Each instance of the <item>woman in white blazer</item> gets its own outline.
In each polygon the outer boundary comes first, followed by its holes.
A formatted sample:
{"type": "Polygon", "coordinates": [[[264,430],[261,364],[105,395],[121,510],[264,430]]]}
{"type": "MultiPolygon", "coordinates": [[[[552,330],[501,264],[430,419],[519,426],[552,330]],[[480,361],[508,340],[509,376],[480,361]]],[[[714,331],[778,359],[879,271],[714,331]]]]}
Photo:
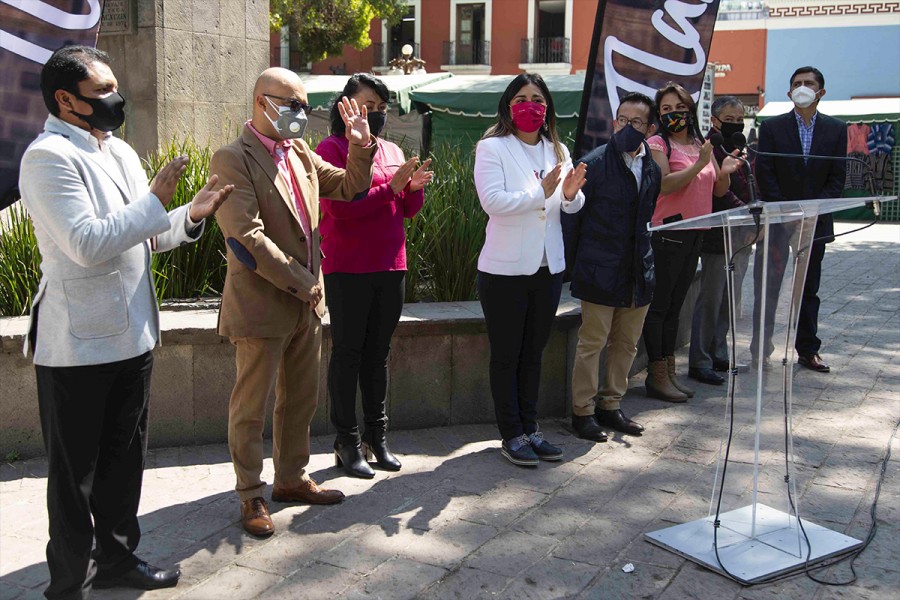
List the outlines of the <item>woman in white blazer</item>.
{"type": "Polygon", "coordinates": [[[575,213],[584,205],[585,164],[581,163],[573,169],[568,150],[558,139],[552,96],[540,75],[527,73],[516,76],[501,97],[498,108],[498,123],[486,131],[476,150],[474,178],[481,205],[489,216],[485,242],[478,260],[478,290],[491,346],[490,379],[503,456],[517,465],[536,466],[539,460],[561,460],[562,450],[543,439],[535,420],[542,352],[547,343],[560,298],[563,272],[565,267],[560,211],[575,213]]]}

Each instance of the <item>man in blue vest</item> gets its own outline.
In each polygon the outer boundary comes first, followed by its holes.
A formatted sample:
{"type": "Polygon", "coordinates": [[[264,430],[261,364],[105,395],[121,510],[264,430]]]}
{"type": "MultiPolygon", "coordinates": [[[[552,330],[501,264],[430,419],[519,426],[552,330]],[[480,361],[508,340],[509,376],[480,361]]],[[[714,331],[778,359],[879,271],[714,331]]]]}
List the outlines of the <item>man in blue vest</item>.
{"type": "Polygon", "coordinates": [[[582,321],[576,349],[572,381],[573,427],[578,437],[598,442],[607,441],[602,425],[630,435],[640,435],[644,428],[624,415],[620,407],[621,398],[627,391],[628,375],[633,363],[655,283],[654,261],[647,224],[651,219],[660,190],[661,171],[651,157],[645,139],[655,134],[654,107],[651,98],[639,93],[629,93],[621,98],[614,124],[614,134],[608,143],[595,149],[580,160],[587,164],[586,203],[581,212],[562,215],[566,250],[566,262],[571,274],[571,294],[582,301],[582,321]],[[600,384],[599,359],[604,347],[606,351],[603,388],[600,384]]]}

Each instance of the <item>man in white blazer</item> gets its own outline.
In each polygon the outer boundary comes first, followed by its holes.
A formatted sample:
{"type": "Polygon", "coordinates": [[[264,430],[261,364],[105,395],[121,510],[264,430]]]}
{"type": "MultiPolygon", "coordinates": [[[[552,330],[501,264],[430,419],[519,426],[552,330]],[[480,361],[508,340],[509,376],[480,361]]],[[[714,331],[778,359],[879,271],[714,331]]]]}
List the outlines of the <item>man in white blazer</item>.
{"type": "Polygon", "coordinates": [[[25,351],[33,350],[42,430],[48,461],[48,505],[50,539],[46,552],[51,578],[46,598],[87,599],[92,587],[128,587],[147,589],[175,586],[181,572],[154,568],[133,555],[141,536],[137,516],[147,438],[147,414],[153,349],[159,341],[159,317],[151,271],[151,251],[163,251],[197,240],[205,222],[232,191],[230,187],[214,193],[215,175],[190,204],[169,212],[165,211],[188,160],[184,156],[171,161],[149,185],[138,157],[129,145],[110,134],[124,122],[124,102],[104,52],[84,46],[69,46],[56,51],[42,69],[41,88],[49,113],[44,130],[23,155],[19,185],[22,201],[32,218],[42,258],[42,277],[33,304],[25,351]]]}

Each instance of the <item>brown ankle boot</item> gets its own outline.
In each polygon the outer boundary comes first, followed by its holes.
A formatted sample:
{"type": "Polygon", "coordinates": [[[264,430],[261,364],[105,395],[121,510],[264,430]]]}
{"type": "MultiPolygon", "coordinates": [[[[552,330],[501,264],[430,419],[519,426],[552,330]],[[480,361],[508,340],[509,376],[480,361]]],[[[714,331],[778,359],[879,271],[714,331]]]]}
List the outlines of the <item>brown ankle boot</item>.
{"type": "Polygon", "coordinates": [[[679,382],[676,377],[676,373],[675,356],[667,356],[666,358],[667,374],[674,387],[689,398],[695,397],[695,390],[679,382]]]}
{"type": "Polygon", "coordinates": [[[647,378],[645,384],[647,396],[650,397],[670,402],[681,403],[686,402],[687,396],[676,388],[672,383],[668,375],[667,368],[667,364],[665,360],[649,361],[647,372],[647,378]]]}

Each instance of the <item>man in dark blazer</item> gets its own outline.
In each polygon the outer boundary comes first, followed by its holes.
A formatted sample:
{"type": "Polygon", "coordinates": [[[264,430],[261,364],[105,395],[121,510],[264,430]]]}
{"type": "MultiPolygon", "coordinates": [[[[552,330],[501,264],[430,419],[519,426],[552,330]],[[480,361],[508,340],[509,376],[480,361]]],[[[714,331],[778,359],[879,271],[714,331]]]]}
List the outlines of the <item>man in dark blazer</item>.
{"type": "MultiPolygon", "coordinates": [[[[846,124],[817,111],[818,102],[826,94],[824,77],[817,68],[806,66],[797,69],[791,77],[788,95],[796,107],[788,113],[764,121],[760,126],[758,151],[768,153],[840,157],[846,157],[847,141],[846,124]]],[[[773,157],[760,154],[756,162],[756,174],[762,201],[768,202],[840,197],[845,183],[845,161],[820,158],[803,158],[773,157]]],[[[819,356],[821,341],[816,334],[820,301],[818,295],[825,244],[833,240],[833,220],[831,214],[819,215],[812,244],[799,316],[795,343],[800,365],[818,372],[829,372],[830,368],[819,356]]],[[[769,252],[769,298],[777,298],[786,266],[793,226],[786,224],[770,227],[769,252]]],[[[774,349],[771,339],[776,302],[767,302],[764,362],[774,349]]],[[[758,317],[762,270],[763,244],[758,244],[754,277],[757,300],[754,307],[754,324],[758,317]]],[[[758,332],[755,326],[751,350],[754,360],[758,361],[758,332]]]]}
{"type": "Polygon", "coordinates": [[[632,435],[640,435],[644,428],[624,415],[619,404],[627,390],[628,376],[634,360],[655,284],[654,261],[647,224],[651,219],[660,190],[662,172],[652,159],[644,138],[654,135],[656,129],[653,120],[655,109],[651,98],[639,93],[630,93],[622,97],[614,123],[614,134],[608,143],[593,150],[581,159],[587,166],[587,182],[584,187],[585,206],[579,213],[562,215],[566,260],[571,276],[571,294],[582,301],[582,325],[579,331],[572,376],[573,427],[580,438],[600,442],[607,440],[601,425],[632,435]],[[599,357],[604,348],[606,352],[603,388],[599,386],[599,357]]]}

